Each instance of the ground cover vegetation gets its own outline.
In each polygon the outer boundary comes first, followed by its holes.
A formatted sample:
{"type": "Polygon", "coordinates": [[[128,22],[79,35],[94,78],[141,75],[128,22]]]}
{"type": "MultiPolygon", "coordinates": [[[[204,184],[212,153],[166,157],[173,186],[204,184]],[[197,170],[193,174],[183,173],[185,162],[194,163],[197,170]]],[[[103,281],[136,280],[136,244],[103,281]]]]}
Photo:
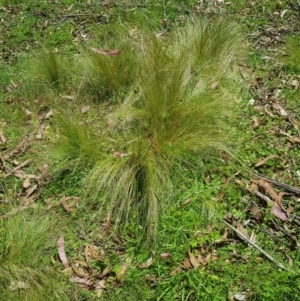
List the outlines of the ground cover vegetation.
{"type": "Polygon", "coordinates": [[[299,300],[299,164],[299,63],[299,20],[300,8],[298,1],[196,1],[192,0],[180,1],[20,1],[0,0],[1,39],[0,94],[0,268],[0,300],[299,300]]]}

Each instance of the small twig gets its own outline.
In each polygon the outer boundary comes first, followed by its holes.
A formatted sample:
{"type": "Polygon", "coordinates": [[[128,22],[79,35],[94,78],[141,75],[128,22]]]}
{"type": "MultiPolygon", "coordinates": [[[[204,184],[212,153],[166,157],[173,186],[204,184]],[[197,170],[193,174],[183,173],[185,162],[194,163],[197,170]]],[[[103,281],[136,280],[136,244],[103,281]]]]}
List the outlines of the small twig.
{"type": "Polygon", "coordinates": [[[110,210],[108,213],[106,226],[105,227],[105,237],[108,237],[110,228],[111,226],[112,213],[110,210]]]}
{"type": "Polygon", "coordinates": [[[273,201],[268,197],[257,190],[253,190],[252,192],[263,200],[267,202],[268,206],[270,206],[270,208],[273,204],[273,201]]]}
{"type": "Polygon", "coordinates": [[[270,178],[266,177],[266,176],[251,172],[252,171],[247,171],[250,175],[263,179],[268,182],[273,184],[279,187],[281,187],[298,195],[300,195],[300,189],[297,188],[293,186],[282,183],[270,178]]]}
{"type": "Polygon", "coordinates": [[[224,223],[238,234],[239,237],[258,250],[264,255],[271,261],[276,264],[279,268],[295,273],[295,272],[287,268],[282,264],[277,261],[270,255],[255,243],[247,238],[247,237],[235,228],[230,224],[224,220],[223,219],[223,223],[224,223]]]}
{"type": "Polygon", "coordinates": [[[14,168],[4,176],[6,178],[18,170],[27,165],[32,161],[32,159],[28,159],[26,160],[14,168]]]}
{"type": "Polygon", "coordinates": [[[296,215],[290,214],[289,215],[289,216],[292,220],[294,222],[299,226],[300,226],[300,217],[296,215]]]}
{"type": "Polygon", "coordinates": [[[87,17],[85,16],[90,17],[96,18],[99,17],[105,17],[105,15],[101,14],[95,14],[97,15],[90,13],[79,13],[77,14],[61,15],[57,15],[59,16],[67,18],[78,17],[87,17]]]}

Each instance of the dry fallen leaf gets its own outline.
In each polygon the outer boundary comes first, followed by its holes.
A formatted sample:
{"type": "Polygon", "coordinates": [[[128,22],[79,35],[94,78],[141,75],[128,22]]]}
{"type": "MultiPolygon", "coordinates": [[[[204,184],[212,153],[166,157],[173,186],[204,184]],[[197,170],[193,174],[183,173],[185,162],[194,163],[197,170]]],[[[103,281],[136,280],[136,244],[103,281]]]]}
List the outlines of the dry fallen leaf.
{"type": "Polygon", "coordinates": [[[213,261],[212,255],[210,252],[205,258],[203,262],[203,264],[204,266],[208,264],[212,259],[213,261]]]}
{"type": "Polygon", "coordinates": [[[234,299],[238,301],[246,301],[246,292],[238,292],[234,294],[234,299]]]}
{"type": "Polygon", "coordinates": [[[250,237],[250,239],[248,239],[254,243],[256,242],[256,233],[255,235],[254,231],[252,231],[250,237]]]}
{"type": "Polygon", "coordinates": [[[289,120],[297,131],[299,123],[298,122],[294,117],[290,116],[289,115],[289,120]]]}
{"type": "Polygon", "coordinates": [[[6,142],[6,139],[2,131],[0,129],[0,138],[3,144],[4,143],[6,142]]]}
{"type": "Polygon", "coordinates": [[[112,213],[113,212],[109,211],[107,216],[107,220],[105,228],[105,232],[104,236],[107,237],[108,237],[111,224],[112,213]]]}
{"type": "Polygon", "coordinates": [[[14,282],[16,281],[11,281],[10,286],[8,288],[9,291],[15,291],[26,290],[30,288],[30,285],[24,282],[20,281],[14,282]]]}
{"type": "Polygon", "coordinates": [[[74,96],[70,95],[60,95],[61,98],[69,100],[73,100],[76,98],[74,96]]]}
{"type": "MultiPolygon", "coordinates": [[[[182,271],[182,269],[181,265],[179,265],[174,269],[170,272],[171,277],[172,276],[175,276],[176,275],[182,271]]],[[[187,260],[189,260],[188,257],[187,260]]]]}
{"type": "Polygon", "coordinates": [[[190,250],[188,251],[189,257],[190,262],[195,269],[199,267],[200,265],[200,264],[196,258],[190,250]]]}
{"type": "Polygon", "coordinates": [[[273,158],[278,158],[278,156],[276,155],[271,155],[265,158],[260,159],[255,165],[255,167],[258,167],[264,164],[269,160],[273,158]]]}
{"type": "Polygon", "coordinates": [[[88,245],[86,245],[84,252],[85,259],[88,266],[89,266],[89,258],[88,255],[89,257],[88,249],[88,245]]]}
{"type": "Polygon", "coordinates": [[[189,258],[185,258],[183,264],[183,265],[186,269],[190,269],[192,266],[189,258]]]}
{"type": "Polygon", "coordinates": [[[189,198],[184,201],[183,206],[185,206],[190,203],[192,199],[190,198],[189,198]]]}
{"type": "Polygon", "coordinates": [[[24,161],[13,169],[13,171],[15,171],[22,168],[23,167],[29,164],[32,160],[33,159],[28,159],[24,161]]]}
{"type": "Polygon", "coordinates": [[[97,253],[92,245],[87,245],[85,250],[86,250],[85,252],[87,264],[88,262],[88,255],[89,255],[94,259],[99,261],[104,262],[104,259],[97,253]]]}
{"type": "Polygon", "coordinates": [[[260,39],[261,44],[265,45],[271,42],[271,38],[267,36],[262,36],[260,39]]]}
{"type": "Polygon", "coordinates": [[[228,292],[227,297],[228,301],[235,301],[234,298],[234,292],[232,286],[232,285],[231,283],[228,289],[228,292]]]}
{"type": "Polygon", "coordinates": [[[262,212],[260,210],[257,206],[254,205],[250,207],[249,210],[253,213],[253,217],[258,220],[261,220],[263,216],[262,212]]]}
{"type": "Polygon", "coordinates": [[[85,262],[87,261],[79,260],[72,260],[72,263],[78,265],[80,265],[84,267],[89,268],[89,265],[85,262]]]}
{"type": "Polygon", "coordinates": [[[292,86],[296,89],[297,89],[299,85],[299,81],[295,79],[294,79],[291,84],[292,84],[292,86]]]}
{"type": "Polygon", "coordinates": [[[269,105],[268,104],[264,106],[264,110],[266,114],[267,114],[271,117],[274,118],[274,114],[272,112],[269,108],[269,105]]]}
{"type": "Polygon", "coordinates": [[[0,153],[0,165],[2,169],[2,170],[6,171],[6,162],[2,156],[1,155],[0,153]]]}
{"type": "Polygon", "coordinates": [[[111,272],[111,268],[108,266],[106,267],[105,268],[102,272],[101,275],[101,277],[107,276],[106,275],[111,272]]]}
{"type": "Polygon", "coordinates": [[[18,84],[11,79],[10,82],[14,88],[17,88],[18,86],[18,84]]]}
{"type": "Polygon", "coordinates": [[[123,277],[126,271],[127,267],[124,265],[123,265],[116,274],[116,279],[121,282],[123,279],[123,277]]]}
{"type": "Polygon", "coordinates": [[[34,114],[30,111],[26,109],[24,109],[25,112],[27,116],[33,115],[34,114]]]}
{"type": "Polygon", "coordinates": [[[288,140],[293,143],[298,144],[296,143],[300,144],[300,138],[296,137],[289,137],[289,139],[288,140]]]}
{"type": "Polygon", "coordinates": [[[91,286],[93,285],[93,282],[91,280],[83,278],[81,278],[77,276],[73,276],[69,278],[69,281],[73,283],[84,284],[82,285],[91,286]]]}
{"type": "Polygon", "coordinates": [[[69,268],[68,260],[67,259],[64,248],[64,238],[63,236],[58,239],[58,251],[59,257],[63,264],[65,268],[65,269],[69,268]]]}
{"type": "Polygon", "coordinates": [[[253,127],[254,129],[258,128],[261,124],[261,123],[257,118],[256,116],[252,116],[251,118],[254,124],[253,123],[253,127]]]}
{"type": "Polygon", "coordinates": [[[218,82],[215,82],[211,84],[211,89],[213,90],[218,86],[218,82]]]}
{"type": "Polygon", "coordinates": [[[55,196],[53,196],[45,200],[44,201],[44,202],[47,207],[46,208],[47,210],[51,209],[52,205],[52,203],[51,203],[55,198],[55,196]]]}
{"type": "Polygon", "coordinates": [[[36,139],[42,139],[44,133],[45,125],[46,124],[41,124],[39,127],[39,128],[36,135],[35,136],[36,139]]]}
{"type": "Polygon", "coordinates": [[[294,260],[286,253],[288,252],[285,252],[285,256],[288,258],[289,266],[289,267],[293,267],[294,260]]]}
{"type": "Polygon", "coordinates": [[[71,265],[72,269],[76,274],[77,275],[82,278],[88,279],[90,275],[79,266],[78,262],[72,261],[71,260],[71,265]]]}
{"type": "Polygon", "coordinates": [[[26,200],[29,196],[31,196],[34,191],[38,188],[38,185],[36,184],[30,188],[26,189],[26,198],[25,196],[26,200]]]}
{"type": "Polygon", "coordinates": [[[281,203],[281,198],[280,197],[275,190],[272,185],[268,182],[262,179],[257,180],[251,179],[252,182],[257,184],[263,188],[272,198],[275,202],[277,202],[280,207],[282,206],[281,203]]]}
{"type": "Polygon", "coordinates": [[[44,119],[48,119],[53,116],[53,111],[51,110],[50,109],[48,113],[46,113],[46,116],[45,114],[44,119]]]}
{"type": "Polygon", "coordinates": [[[162,253],[161,256],[162,259],[166,259],[171,255],[168,253],[162,253]]]}
{"type": "Polygon", "coordinates": [[[277,217],[284,221],[288,220],[286,213],[284,212],[276,202],[275,201],[270,209],[270,212],[274,214],[277,217]]]}
{"type": "Polygon", "coordinates": [[[240,186],[242,188],[246,188],[246,185],[242,180],[238,179],[234,181],[236,182],[235,183],[239,185],[237,186],[240,186]]]}
{"type": "Polygon", "coordinates": [[[48,166],[43,165],[45,166],[40,165],[39,167],[38,165],[38,169],[41,173],[44,178],[47,182],[50,182],[51,178],[48,172],[47,167],[48,166]]]}
{"type": "Polygon", "coordinates": [[[235,221],[234,223],[238,231],[244,235],[247,239],[249,239],[249,235],[247,231],[242,225],[239,221],[235,221]]]}
{"type": "Polygon", "coordinates": [[[12,93],[12,90],[10,86],[8,85],[6,86],[5,87],[5,91],[7,92],[12,93]]]}
{"type": "Polygon", "coordinates": [[[129,156],[129,154],[117,152],[114,152],[113,155],[115,158],[122,158],[126,156],[129,156]]]}
{"type": "Polygon", "coordinates": [[[140,268],[143,269],[147,268],[152,264],[153,260],[153,259],[151,256],[146,262],[139,265],[140,268]]]}
{"type": "Polygon", "coordinates": [[[23,188],[27,189],[30,185],[30,178],[28,177],[26,177],[22,184],[23,188]]]}
{"type": "Polygon", "coordinates": [[[120,54],[121,52],[122,51],[117,49],[111,50],[104,50],[96,48],[91,47],[90,49],[95,52],[106,56],[116,56],[120,54]]]}
{"type": "Polygon", "coordinates": [[[69,7],[64,10],[66,11],[70,11],[73,7],[75,3],[73,3],[73,4],[69,6],[69,7]]]}
{"type": "Polygon", "coordinates": [[[102,294],[104,289],[105,289],[105,285],[106,281],[105,279],[100,279],[102,280],[97,281],[95,287],[95,292],[97,297],[100,298],[102,294]]]}
{"type": "Polygon", "coordinates": [[[275,103],[272,104],[272,105],[278,112],[281,116],[288,116],[287,112],[282,108],[280,104],[275,102],[275,103]]]}
{"type": "Polygon", "coordinates": [[[73,212],[73,209],[71,207],[77,204],[79,200],[79,197],[73,196],[67,197],[63,196],[61,199],[62,204],[65,210],[69,212],[73,212]],[[75,200],[69,204],[67,204],[67,200],[70,200],[71,199],[75,200]]]}
{"type": "Polygon", "coordinates": [[[87,113],[90,109],[90,105],[87,105],[83,107],[82,106],[81,111],[83,113],[87,113]]]}
{"type": "Polygon", "coordinates": [[[249,100],[248,105],[249,105],[253,106],[255,103],[255,98],[254,100],[253,98],[249,100]]]}

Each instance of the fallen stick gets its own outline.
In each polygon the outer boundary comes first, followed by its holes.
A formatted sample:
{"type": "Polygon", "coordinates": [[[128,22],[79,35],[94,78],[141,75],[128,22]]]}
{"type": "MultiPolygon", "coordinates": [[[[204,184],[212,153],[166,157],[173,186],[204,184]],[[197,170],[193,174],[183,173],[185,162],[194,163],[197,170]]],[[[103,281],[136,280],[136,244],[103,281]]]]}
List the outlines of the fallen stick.
{"type": "Polygon", "coordinates": [[[277,261],[270,255],[255,243],[247,238],[247,237],[238,230],[235,228],[230,224],[224,220],[223,219],[223,223],[224,223],[238,234],[239,237],[258,250],[264,255],[271,261],[276,264],[279,268],[295,273],[295,272],[287,268],[282,264],[277,261]]]}
{"type": "Polygon", "coordinates": [[[273,184],[279,187],[281,187],[298,195],[300,195],[300,189],[299,189],[296,187],[286,184],[282,183],[270,178],[266,177],[266,176],[251,172],[252,171],[247,171],[250,175],[263,179],[268,182],[273,184]]]}
{"type": "Polygon", "coordinates": [[[273,205],[273,201],[268,197],[257,190],[253,190],[253,193],[259,197],[263,200],[266,201],[268,206],[271,207],[273,205]]]}

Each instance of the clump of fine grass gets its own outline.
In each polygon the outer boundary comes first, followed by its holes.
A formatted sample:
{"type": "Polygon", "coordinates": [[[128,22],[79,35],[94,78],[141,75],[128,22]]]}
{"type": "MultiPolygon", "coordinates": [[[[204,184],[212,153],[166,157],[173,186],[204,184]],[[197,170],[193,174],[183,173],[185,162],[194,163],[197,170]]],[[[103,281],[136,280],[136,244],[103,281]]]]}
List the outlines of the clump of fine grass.
{"type": "Polygon", "coordinates": [[[104,44],[96,45],[90,48],[90,52],[86,61],[84,62],[88,69],[85,76],[86,88],[85,93],[88,92],[95,100],[100,101],[112,100],[112,96],[116,96],[119,100],[126,95],[127,91],[135,80],[136,73],[137,57],[134,51],[134,43],[132,39],[129,39],[128,35],[118,31],[120,29],[116,28],[116,32],[112,37],[108,36],[106,41],[104,44]]]}
{"type": "MultiPolygon", "coordinates": [[[[229,136],[228,119],[232,110],[232,102],[224,83],[233,72],[231,68],[233,56],[239,53],[236,26],[219,19],[214,21],[201,21],[189,25],[165,38],[143,37],[137,50],[140,55],[137,59],[136,74],[138,74],[126,98],[110,117],[113,121],[110,141],[114,141],[99,157],[85,180],[85,186],[89,199],[98,200],[101,213],[112,212],[117,226],[126,222],[135,211],[139,223],[145,230],[149,238],[154,238],[160,214],[173,190],[173,174],[181,174],[183,165],[188,165],[192,168],[197,168],[195,158],[207,158],[214,155],[216,150],[224,149],[229,136]]],[[[63,136],[72,136],[67,130],[63,136]]],[[[79,144],[77,149],[82,149],[79,144]]]]}
{"type": "Polygon", "coordinates": [[[68,118],[68,114],[62,114],[57,116],[55,120],[56,125],[59,129],[59,138],[56,137],[57,133],[53,132],[49,138],[51,139],[54,146],[51,152],[52,160],[59,161],[59,167],[55,170],[58,172],[73,171],[90,167],[96,164],[102,156],[105,149],[105,141],[104,135],[96,135],[92,128],[88,126],[85,122],[74,116],[68,118]]]}
{"type": "Polygon", "coordinates": [[[38,216],[34,214],[30,216],[23,213],[10,217],[6,220],[1,220],[0,227],[0,291],[1,299],[13,301],[28,300],[36,301],[43,300],[68,300],[67,290],[65,284],[56,272],[51,268],[51,264],[49,256],[53,255],[53,251],[57,244],[57,240],[59,236],[57,229],[57,221],[51,218],[38,216]]]}
{"type": "MultiPolygon", "coordinates": [[[[184,58],[188,59],[189,63],[197,78],[204,79],[211,81],[220,80],[225,74],[227,78],[234,71],[229,67],[233,60],[243,53],[243,48],[239,43],[240,36],[237,24],[229,23],[222,18],[216,18],[209,21],[205,20],[200,20],[195,23],[197,24],[190,23],[177,33],[175,33],[175,43],[173,51],[180,58],[184,52],[189,52],[184,54],[184,58]]],[[[205,83],[210,85],[210,82],[205,83]]]]}
{"type": "Polygon", "coordinates": [[[31,99],[40,96],[52,96],[61,92],[70,93],[70,86],[74,85],[73,65],[71,59],[65,57],[53,51],[43,50],[34,56],[29,56],[22,58],[20,62],[21,70],[20,83],[22,87],[23,94],[22,97],[26,94],[27,98],[31,99]]]}
{"type": "Polygon", "coordinates": [[[49,52],[44,52],[39,58],[39,60],[37,64],[37,72],[43,81],[51,87],[55,88],[59,87],[61,80],[61,72],[58,61],[57,54],[51,51],[49,52]]]}

